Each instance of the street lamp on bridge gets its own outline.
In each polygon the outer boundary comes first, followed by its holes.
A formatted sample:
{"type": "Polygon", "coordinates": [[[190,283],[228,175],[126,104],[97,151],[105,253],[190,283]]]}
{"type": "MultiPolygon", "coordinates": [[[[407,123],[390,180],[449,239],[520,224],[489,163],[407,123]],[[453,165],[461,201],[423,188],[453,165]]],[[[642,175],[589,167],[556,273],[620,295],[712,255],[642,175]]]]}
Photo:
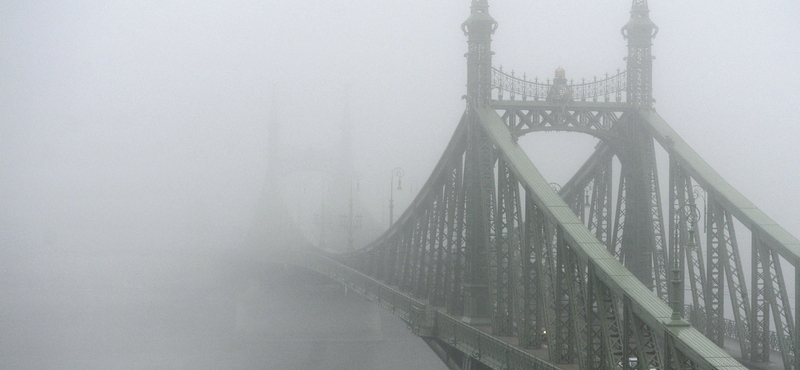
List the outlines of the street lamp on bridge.
{"type": "Polygon", "coordinates": [[[393,197],[394,185],[394,179],[397,178],[397,182],[398,184],[397,189],[398,191],[402,190],[401,183],[402,177],[404,176],[404,172],[402,168],[397,167],[393,169],[392,174],[390,188],[389,212],[390,226],[391,228],[393,225],[393,215],[394,201],[393,197]]]}
{"type": "MultiPolygon", "coordinates": [[[[673,275],[670,304],[673,312],[672,313],[671,322],[667,325],[676,326],[687,326],[690,324],[683,320],[683,304],[682,300],[683,290],[682,268],[681,263],[684,254],[679,242],[673,244],[672,250],[670,255],[673,275]]],[[[679,217],[684,220],[689,225],[688,234],[688,241],[685,247],[688,250],[693,250],[696,246],[694,239],[695,227],[700,216],[700,210],[693,204],[686,204],[680,210],[679,217]]]]}

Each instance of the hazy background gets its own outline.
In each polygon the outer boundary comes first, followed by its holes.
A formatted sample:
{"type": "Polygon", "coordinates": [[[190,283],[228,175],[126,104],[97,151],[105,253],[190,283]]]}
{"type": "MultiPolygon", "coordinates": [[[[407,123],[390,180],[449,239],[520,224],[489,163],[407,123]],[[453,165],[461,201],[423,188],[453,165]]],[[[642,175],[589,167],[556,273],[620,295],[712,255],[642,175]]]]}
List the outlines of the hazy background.
{"type": "MultiPolygon", "coordinates": [[[[366,214],[385,227],[391,168],[404,167],[404,191],[397,194],[396,218],[434,167],[464,109],[466,39],[459,27],[469,14],[469,1],[351,1],[269,0],[232,2],[214,1],[0,1],[0,288],[8,306],[20,307],[37,302],[30,294],[60,294],[66,301],[38,303],[51,308],[69,304],[79,307],[98,292],[121,294],[166,286],[179,290],[191,283],[197,289],[221,279],[213,260],[244,241],[266,175],[268,127],[272,99],[277,102],[283,153],[310,152],[326,155],[338,151],[347,89],[355,169],[360,175],[360,201],[366,214]]],[[[652,20],[661,28],[654,42],[654,95],[658,112],[731,184],[795,236],[800,235],[797,187],[800,177],[797,139],[800,135],[800,6],[796,1],[740,2],[672,0],[650,2],[652,20]]],[[[619,30],[629,19],[630,1],[593,0],[493,1],[489,10],[500,25],[494,37],[494,65],[546,79],[561,65],[570,79],[590,78],[625,67],[626,47],[619,30]]],[[[520,141],[550,181],[564,183],[593,148],[593,139],[574,134],[529,136],[520,141]]],[[[313,198],[322,184],[294,192],[313,198]]]]}

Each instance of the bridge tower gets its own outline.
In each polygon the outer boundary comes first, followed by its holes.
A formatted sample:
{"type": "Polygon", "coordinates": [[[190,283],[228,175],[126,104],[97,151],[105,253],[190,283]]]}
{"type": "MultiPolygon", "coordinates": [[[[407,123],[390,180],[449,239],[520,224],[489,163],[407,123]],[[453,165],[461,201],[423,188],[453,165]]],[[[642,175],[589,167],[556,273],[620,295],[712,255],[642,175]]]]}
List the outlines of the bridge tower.
{"type": "Polygon", "coordinates": [[[784,370],[798,370],[800,359],[800,331],[794,330],[800,319],[800,243],[720,177],[653,109],[652,80],[652,41],[659,29],[649,18],[648,0],[632,0],[630,19],[620,32],[628,44],[627,69],[604,79],[572,83],[559,68],[554,81],[543,83],[493,68],[491,42],[498,23],[490,16],[488,0],[472,0],[470,17],[461,25],[468,42],[466,111],[433,172],[408,210],[379,238],[363,248],[345,254],[298,254],[296,263],[332,277],[403,318],[451,369],[554,369],[554,364],[574,364],[582,370],[628,369],[746,369],[725,352],[725,339],[738,339],[738,356],[760,368],[773,350],[780,353],[784,370]],[[600,140],[593,153],[566,184],[555,190],[516,141],[526,133],[555,131],[588,134],[600,140]],[[663,208],[655,156],[656,142],[669,158],[669,194],[666,215],[663,208]],[[751,271],[744,271],[734,228],[745,229],[752,236],[751,271]],[[782,266],[791,265],[796,281],[793,309],[782,266]],[[691,303],[684,306],[684,285],[691,294],[691,303]],[[614,156],[621,168],[614,172],[614,156]],[[706,227],[697,228],[701,216],[706,227]]]}
{"type": "Polygon", "coordinates": [[[488,104],[491,100],[491,62],[492,58],[491,37],[497,27],[497,23],[489,14],[488,0],[472,0],[470,17],[462,24],[462,30],[468,38],[467,69],[467,147],[465,155],[466,227],[466,257],[464,290],[465,294],[464,321],[471,324],[491,324],[489,265],[489,246],[491,242],[491,223],[494,204],[494,155],[491,142],[480,127],[476,113],[478,107],[488,104]]]}
{"type": "MultiPolygon", "coordinates": [[[[621,252],[624,265],[650,289],[654,289],[654,282],[659,280],[653,275],[660,272],[653,269],[658,266],[656,253],[664,250],[663,222],[661,218],[661,208],[657,170],[655,160],[653,138],[646,131],[636,115],[630,115],[621,133],[623,143],[619,155],[622,166],[624,186],[620,187],[619,199],[623,199],[625,212],[624,231],[616,230],[617,234],[622,232],[621,240],[621,252]]],[[[658,30],[657,26],[650,20],[647,0],[632,0],[631,19],[621,30],[623,37],[628,40],[627,71],[627,102],[635,107],[652,108],[652,41],[658,30]]],[[[620,229],[623,223],[617,221],[617,225],[620,229]]]]}

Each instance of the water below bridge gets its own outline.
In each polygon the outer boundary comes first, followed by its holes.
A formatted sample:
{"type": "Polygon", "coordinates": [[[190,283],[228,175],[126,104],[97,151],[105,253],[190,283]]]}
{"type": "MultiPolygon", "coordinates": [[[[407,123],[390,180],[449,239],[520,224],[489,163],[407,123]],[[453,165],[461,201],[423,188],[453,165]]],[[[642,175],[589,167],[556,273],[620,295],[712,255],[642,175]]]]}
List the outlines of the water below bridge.
{"type": "Polygon", "coordinates": [[[446,369],[425,343],[407,330],[403,322],[352,293],[345,295],[339,286],[311,278],[309,274],[264,267],[256,279],[246,276],[217,255],[194,255],[176,252],[76,254],[50,251],[40,254],[8,257],[0,265],[0,369],[32,369],[296,369],[446,369]]]}

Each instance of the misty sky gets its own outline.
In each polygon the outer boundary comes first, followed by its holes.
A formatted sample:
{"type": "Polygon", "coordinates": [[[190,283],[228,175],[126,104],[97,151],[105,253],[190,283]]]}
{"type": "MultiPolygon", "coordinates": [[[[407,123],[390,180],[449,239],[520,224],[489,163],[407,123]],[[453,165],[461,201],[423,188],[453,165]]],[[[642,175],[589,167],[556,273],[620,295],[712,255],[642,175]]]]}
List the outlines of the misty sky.
{"type": "MultiPolygon", "coordinates": [[[[1,253],[17,254],[50,243],[62,248],[181,247],[200,239],[219,247],[236,244],[246,231],[264,178],[271,99],[277,100],[286,156],[294,150],[333,154],[337,149],[345,93],[348,89],[355,162],[364,196],[374,212],[384,214],[391,168],[403,166],[407,185],[423,185],[464,110],[466,39],[459,26],[467,18],[469,1],[342,1],[76,1],[72,2],[4,1],[0,7],[0,235],[1,253]]],[[[800,113],[800,6],[795,1],[741,2],[671,0],[650,2],[652,19],[661,29],[654,43],[654,93],[657,111],[727,180],[794,235],[800,235],[798,204],[800,113]]],[[[491,1],[490,12],[500,24],[494,37],[495,65],[547,79],[561,65],[569,78],[591,77],[624,68],[625,43],[619,33],[629,16],[630,1],[549,0],[545,1],[491,1]]],[[[526,137],[520,141],[548,177],[562,184],[592,150],[594,139],[572,135],[526,137]],[[576,144],[565,147],[551,142],[563,139],[576,144]]]]}
{"type": "MultiPolygon", "coordinates": [[[[359,211],[385,227],[391,169],[404,167],[403,190],[396,193],[396,218],[429,176],[464,111],[467,44],[459,25],[469,16],[469,0],[401,1],[397,0],[93,1],[0,0],[0,295],[0,348],[21,358],[60,364],[62,358],[106,360],[93,354],[113,342],[119,352],[134,351],[127,336],[161,349],[148,330],[162,326],[140,312],[162,312],[164,322],[195,328],[216,320],[224,327],[235,288],[224,284],[217,257],[192,259],[197,253],[237,248],[247,235],[266,175],[270,117],[276,117],[282,127],[281,157],[286,161],[306,155],[326,160],[338,154],[346,99],[352,134],[353,167],[359,174],[359,211]],[[99,322],[94,314],[109,314],[114,320],[99,322]],[[52,358],[53,348],[67,348],[52,358]]],[[[795,0],[753,1],[650,0],[651,19],[661,28],[653,46],[655,107],[674,129],[734,187],[795,236],[800,236],[800,146],[800,3],[795,0]]],[[[490,0],[490,13],[500,23],[493,44],[495,66],[545,80],[560,66],[575,81],[625,69],[626,47],[619,30],[629,19],[630,0],[490,0]]],[[[594,149],[595,138],[576,133],[530,134],[519,141],[549,181],[564,183],[594,149]]],[[[283,183],[289,213],[310,223],[320,204],[325,179],[301,167],[283,183]]],[[[183,327],[186,343],[196,342],[199,336],[183,327]]],[[[31,361],[28,368],[44,368],[31,361]]]]}

